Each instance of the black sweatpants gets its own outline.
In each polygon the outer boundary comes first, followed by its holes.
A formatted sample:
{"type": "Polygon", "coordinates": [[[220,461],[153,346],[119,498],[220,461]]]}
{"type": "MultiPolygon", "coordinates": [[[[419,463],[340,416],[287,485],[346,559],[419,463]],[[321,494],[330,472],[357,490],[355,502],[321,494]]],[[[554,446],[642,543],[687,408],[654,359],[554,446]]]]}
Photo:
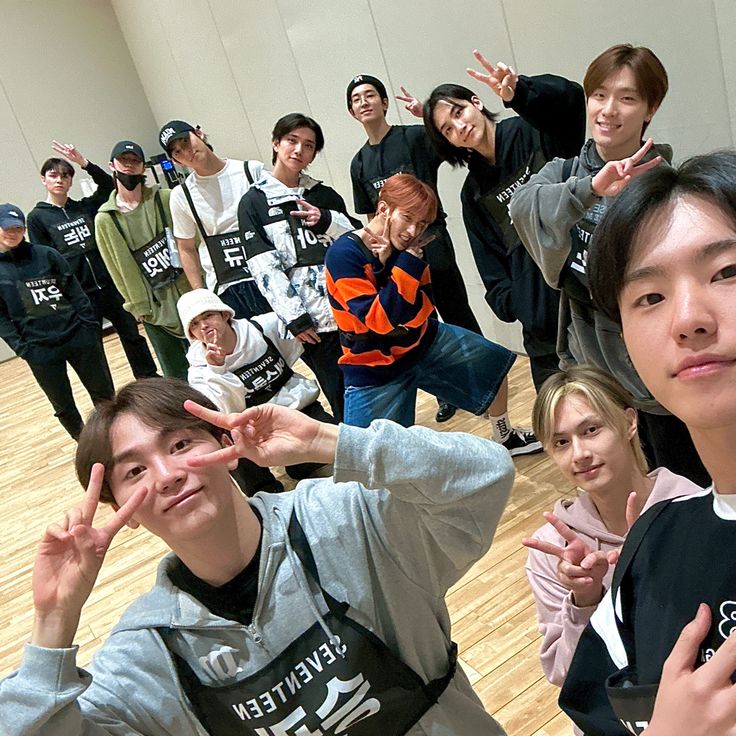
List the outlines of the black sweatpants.
{"type": "Polygon", "coordinates": [[[157,375],[157,368],[145,339],[139,332],[137,323],[134,317],[123,308],[123,298],[115,288],[109,286],[98,290],[94,290],[87,293],[94,307],[98,321],[102,325],[103,318],[108,318],[119,337],[128,362],[135,378],[151,377],[157,375]]]}
{"type": "Polygon", "coordinates": [[[339,339],[339,335],[337,331],[319,333],[320,342],[316,344],[312,343],[303,343],[304,352],[301,357],[313,372],[332,410],[332,414],[338,423],[343,421],[344,411],[344,381],[342,371],[338,365],[338,360],[343,354],[339,339]]]}
{"type": "Polygon", "coordinates": [[[115,390],[110,371],[104,352],[101,340],[81,349],[77,346],[69,348],[60,347],[53,360],[42,363],[28,363],[37,382],[46,395],[53,407],[55,415],[72,438],[77,440],[83,427],[83,420],[76,406],[67,371],[67,364],[71,365],[89,394],[94,404],[113,398],[115,390]]]}

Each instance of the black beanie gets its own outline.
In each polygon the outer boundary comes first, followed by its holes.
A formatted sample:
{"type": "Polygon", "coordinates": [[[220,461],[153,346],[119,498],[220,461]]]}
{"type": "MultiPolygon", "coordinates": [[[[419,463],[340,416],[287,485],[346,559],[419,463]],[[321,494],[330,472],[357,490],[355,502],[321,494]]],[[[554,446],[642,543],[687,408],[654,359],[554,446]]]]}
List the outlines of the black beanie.
{"type": "Polygon", "coordinates": [[[365,74],[361,74],[354,77],[348,85],[346,93],[348,110],[351,110],[351,96],[354,89],[360,85],[367,84],[374,86],[382,99],[388,99],[388,97],[385,85],[377,78],[373,76],[365,74]]]}

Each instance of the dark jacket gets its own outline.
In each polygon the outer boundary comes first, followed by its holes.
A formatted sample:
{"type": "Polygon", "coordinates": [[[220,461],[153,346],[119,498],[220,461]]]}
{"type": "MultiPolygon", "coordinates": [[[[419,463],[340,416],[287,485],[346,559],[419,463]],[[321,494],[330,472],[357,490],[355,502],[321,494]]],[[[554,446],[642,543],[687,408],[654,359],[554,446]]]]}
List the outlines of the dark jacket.
{"type": "Polygon", "coordinates": [[[91,293],[114,285],[97,248],[95,237],[94,218],[99,208],[109,197],[114,188],[113,179],[99,167],[90,162],[85,170],[97,185],[96,191],[90,196],[80,200],[68,199],[65,205],[61,207],[45,202],[39,202],[28,215],[27,221],[28,231],[28,238],[31,242],[53,247],[64,256],[85,292],[91,293]]]}
{"type": "Polygon", "coordinates": [[[59,350],[87,346],[100,339],[100,331],[91,302],[70,270],[68,263],[53,248],[24,242],[9,252],[0,252],[0,335],[19,356],[31,363],[43,363],[55,359],[59,350]]]}
{"type": "Polygon", "coordinates": [[[521,242],[509,219],[507,207],[512,193],[548,161],[557,156],[565,158],[578,154],[585,135],[585,102],[583,90],[578,84],[554,75],[519,77],[513,101],[508,104],[519,116],[498,121],[495,136],[495,162],[491,163],[475,153],[469,163],[469,172],[461,192],[464,223],[477,267],[486,291],[485,298],[496,316],[504,322],[522,322],[525,349],[532,356],[555,353],[559,294],[545,283],[541,272],[525,248],[519,246],[521,242]]]}

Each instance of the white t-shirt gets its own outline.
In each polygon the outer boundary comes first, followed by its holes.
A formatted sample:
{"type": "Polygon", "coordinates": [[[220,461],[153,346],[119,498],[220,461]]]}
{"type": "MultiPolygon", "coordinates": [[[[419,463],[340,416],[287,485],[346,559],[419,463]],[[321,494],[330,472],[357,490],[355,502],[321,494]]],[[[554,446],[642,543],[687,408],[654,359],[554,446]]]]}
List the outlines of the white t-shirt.
{"type": "MultiPolygon", "coordinates": [[[[244,170],[244,161],[227,159],[221,172],[208,176],[200,176],[193,172],[188,175],[185,181],[205,230],[208,235],[215,235],[238,231],[238,206],[242,197],[246,193],[250,186],[244,170]]],[[[170,204],[174,236],[183,239],[191,239],[201,235],[181,185],[171,191],[170,204]]],[[[216,276],[209,253],[203,240],[199,245],[198,251],[208,289],[215,290],[216,276]]],[[[249,161],[249,169],[255,182],[263,175],[264,165],[258,161],[249,161]]],[[[217,289],[217,293],[221,294],[234,283],[230,283],[217,289]]]]}

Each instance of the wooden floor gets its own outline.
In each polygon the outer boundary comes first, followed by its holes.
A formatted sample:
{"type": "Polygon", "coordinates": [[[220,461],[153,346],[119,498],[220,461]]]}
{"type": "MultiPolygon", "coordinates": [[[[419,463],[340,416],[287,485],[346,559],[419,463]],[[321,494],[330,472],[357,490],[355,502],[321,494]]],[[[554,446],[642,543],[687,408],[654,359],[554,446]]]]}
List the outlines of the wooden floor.
{"type": "MultiPolygon", "coordinates": [[[[541,512],[552,508],[555,499],[571,494],[571,488],[544,454],[516,460],[517,477],[513,493],[496,534],[492,549],[448,594],[454,637],[459,646],[462,663],[485,705],[511,736],[559,736],[573,731],[556,705],[557,689],[545,682],[538,661],[539,637],[532,598],[524,574],[525,550],[519,541],[542,523],[541,512]]],[[[65,509],[78,503],[82,491],[75,479],[72,460],[76,444],[65,433],[23,361],[16,359],[0,364],[2,444],[0,474],[0,536],[3,554],[0,569],[0,677],[17,668],[32,625],[30,581],[36,546],[46,526],[61,517],[65,509]]],[[[125,529],[117,536],[103,566],[98,583],[83,612],[77,639],[81,649],[78,663],[86,665],[126,605],[152,585],[156,564],[165,551],[164,544],[144,530],[125,529]]],[[[519,358],[510,375],[511,419],[527,426],[534,395],[526,360],[519,358]]],[[[440,431],[467,431],[489,436],[488,422],[463,412],[441,425],[434,424],[435,400],[425,395],[420,398],[417,422],[440,431]]],[[[105,337],[105,347],[118,388],[133,379],[116,335],[105,337]]],[[[92,408],[88,397],[73,375],[73,386],[84,416],[92,408]]],[[[110,512],[101,508],[100,519],[110,512]]]]}

